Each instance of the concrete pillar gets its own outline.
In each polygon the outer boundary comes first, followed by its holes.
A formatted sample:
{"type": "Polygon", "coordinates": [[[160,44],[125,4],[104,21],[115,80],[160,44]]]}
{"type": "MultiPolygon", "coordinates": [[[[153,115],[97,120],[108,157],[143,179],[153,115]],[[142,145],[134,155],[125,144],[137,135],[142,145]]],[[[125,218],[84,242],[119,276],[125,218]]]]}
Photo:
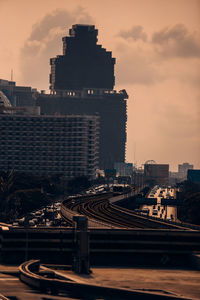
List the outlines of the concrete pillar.
{"type": "Polygon", "coordinates": [[[89,259],[89,238],[88,225],[88,221],[86,217],[82,215],[77,215],[73,217],[73,220],[75,224],[74,235],[74,243],[73,264],[73,269],[76,273],[81,274],[89,274],[90,272],[89,259]]]}

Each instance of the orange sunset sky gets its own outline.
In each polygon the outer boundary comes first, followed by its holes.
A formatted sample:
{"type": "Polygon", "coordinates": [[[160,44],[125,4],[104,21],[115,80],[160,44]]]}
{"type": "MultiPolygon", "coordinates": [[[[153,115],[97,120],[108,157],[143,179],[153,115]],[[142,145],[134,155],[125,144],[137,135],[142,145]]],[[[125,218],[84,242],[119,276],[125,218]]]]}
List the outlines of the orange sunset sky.
{"type": "Polygon", "coordinates": [[[171,170],[176,171],[179,163],[188,162],[200,169],[200,32],[200,0],[76,0],[37,0],[33,1],[23,0],[0,0],[0,78],[10,80],[12,68],[14,73],[14,79],[18,85],[25,85],[48,91],[49,65],[49,58],[62,53],[62,44],[61,37],[68,35],[68,31],[72,24],[94,24],[99,31],[98,43],[111,52],[116,59],[115,73],[116,81],[115,90],[126,89],[129,95],[128,104],[128,120],[127,153],[126,158],[128,162],[136,162],[138,167],[147,160],[153,159],[158,163],[169,163],[171,170]]]}

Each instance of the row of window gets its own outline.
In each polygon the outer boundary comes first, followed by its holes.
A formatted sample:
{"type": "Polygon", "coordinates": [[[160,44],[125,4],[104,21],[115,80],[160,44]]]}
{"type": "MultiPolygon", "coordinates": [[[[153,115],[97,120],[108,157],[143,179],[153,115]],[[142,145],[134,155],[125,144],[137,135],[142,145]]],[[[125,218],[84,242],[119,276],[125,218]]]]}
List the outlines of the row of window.
{"type": "MultiPolygon", "coordinates": [[[[54,134],[52,133],[59,134],[57,133],[64,134],[71,134],[75,132],[89,132],[80,128],[81,129],[72,128],[69,130],[64,129],[66,128],[44,128],[40,126],[36,127],[29,128],[27,127],[4,127],[0,126],[0,130],[7,133],[12,132],[15,134],[19,133],[17,132],[24,133],[31,133],[29,134],[36,133],[40,133],[42,134],[47,133],[54,134]]],[[[94,132],[90,130],[91,131],[88,131],[92,133],[94,132]]]]}
{"type": "MultiPolygon", "coordinates": [[[[78,175],[78,173],[86,173],[86,170],[76,169],[57,168],[50,168],[52,169],[46,168],[39,168],[35,169],[34,167],[30,167],[26,170],[25,168],[21,167],[21,168],[16,167],[15,169],[14,167],[14,170],[19,172],[19,171],[23,172],[26,171],[24,172],[30,171],[28,172],[35,171],[39,171],[44,174],[47,174],[47,172],[54,172],[58,171],[58,172],[62,171],[66,173],[66,174],[68,173],[70,175],[78,175]]],[[[4,169],[5,170],[10,170],[10,166],[7,166],[9,167],[4,169]]],[[[12,168],[13,170],[13,167],[12,168]]]]}
{"type": "Polygon", "coordinates": [[[80,165],[58,165],[54,166],[50,165],[40,165],[32,164],[27,165],[21,164],[0,164],[1,168],[6,169],[4,168],[8,167],[12,169],[18,168],[25,169],[33,168],[38,169],[45,169],[43,170],[52,169],[57,169],[78,170],[82,170],[86,169],[86,165],[85,167],[81,167],[80,165]]]}
{"type": "Polygon", "coordinates": [[[0,120],[4,121],[5,122],[11,122],[15,121],[16,123],[27,122],[31,122],[35,124],[35,123],[40,122],[47,122],[52,124],[61,123],[68,124],[72,124],[81,126],[82,124],[87,123],[91,124],[95,122],[95,120],[89,120],[88,117],[81,118],[65,117],[41,117],[43,118],[35,117],[24,117],[20,116],[16,117],[10,116],[1,116],[0,120]]]}
{"type": "Polygon", "coordinates": [[[94,124],[92,125],[88,125],[87,123],[77,124],[66,124],[42,123],[34,123],[36,124],[29,123],[25,122],[27,123],[7,122],[2,122],[0,119],[0,128],[4,129],[9,128],[21,129],[28,130],[32,130],[36,129],[36,131],[39,127],[43,129],[44,130],[54,129],[59,130],[63,129],[64,130],[85,130],[87,129],[92,130],[98,126],[94,124]]]}
{"type": "Polygon", "coordinates": [[[71,157],[69,156],[68,158],[64,157],[56,157],[36,156],[27,157],[13,156],[0,156],[0,161],[12,161],[17,163],[18,161],[29,162],[33,161],[36,162],[36,161],[41,162],[45,162],[49,161],[51,163],[65,163],[69,164],[73,162],[77,162],[81,163],[84,161],[86,161],[86,158],[85,157],[81,158],[77,158],[77,159],[71,156],[71,157]]]}

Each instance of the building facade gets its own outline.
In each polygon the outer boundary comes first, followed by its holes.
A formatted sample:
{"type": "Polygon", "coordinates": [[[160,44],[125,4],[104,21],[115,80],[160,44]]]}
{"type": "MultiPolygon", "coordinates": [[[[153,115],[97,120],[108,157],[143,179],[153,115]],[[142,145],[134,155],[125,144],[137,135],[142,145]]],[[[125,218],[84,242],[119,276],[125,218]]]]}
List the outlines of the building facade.
{"type": "Polygon", "coordinates": [[[194,183],[199,184],[200,184],[200,170],[196,169],[189,169],[187,172],[187,180],[194,183]]]}
{"type": "Polygon", "coordinates": [[[120,163],[116,162],[114,165],[114,169],[115,169],[119,176],[133,176],[133,164],[131,163],[120,163]]]}
{"type": "Polygon", "coordinates": [[[127,112],[125,96],[123,92],[117,93],[108,93],[104,92],[100,94],[96,93],[99,90],[93,90],[95,94],[88,94],[88,90],[81,95],[72,94],[67,96],[49,95],[39,94],[35,105],[40,106],[41,114],[46,114],[50,115],[55,114],[82,114],[93,115],[98,114],[100,123],[99,134],[99,168],[104,170],[107,169],[114,169],[114,162],[125,162],[126,138],[126,132],[127,112]]]}
{"type": "Polygon", "coordinates": [[[169,176],[169,164],[144,164],[144,177],[145,181],[153,181],[157,184],[162,185],[168,184],[169,176]]]}
{"type": "Polygon", "coordinates": [[[184,164],[179,164],[178,167],[178,174],[180,179],[185,180],[186,180],[187,176],[188,169],[189,170],[193,169],[194,166],[188,163],[182,163],[184,164]]]}
{"type": "Polygon", "coordinates": [[[30,87],[24,86],[17,86],[15,82],[2,79],[0,79],[0,89],[9,100],[12,106],[34,106],[35,102],[34,96],[37,92],[37,90],[30,87]]]}
{"type": "Polygon", "coordinates": [[[98,158],[99,120],[98,116],[69,115],[67,116],[50,116],[14,114],[0,114],[0,169],[3,171],[13,170],[16,172],[22,172],[29,173],[41,176],[45,175],[60,174],[69,178],[85,175],[91,178],[95,178],[95,173],[98,166],[98,158]]]}

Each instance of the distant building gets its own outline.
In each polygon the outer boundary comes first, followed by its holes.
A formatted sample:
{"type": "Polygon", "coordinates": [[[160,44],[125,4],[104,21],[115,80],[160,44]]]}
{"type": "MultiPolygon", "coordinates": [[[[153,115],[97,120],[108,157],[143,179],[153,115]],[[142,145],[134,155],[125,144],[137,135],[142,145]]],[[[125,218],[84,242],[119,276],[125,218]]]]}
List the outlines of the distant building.
{"type": "Polygon", "coordinates": [[[154,182],[159,185],[168,184],[169,176],[169,164],[145,164],[144,167],[144,175],[145,181],[150,181],[154,182]]]}
{"type": "Polygon", "coordinates": [[[33,95],[38,92],[36,90],[31,88],[32,87],[20,86],[16,86],[16,83],[13,81],[11,81],[0,79],[0,89],[9,100],[12,106],[34,106],[35,102],[33,95]]]}
{"type": "Polygon", "coordinates": [[[189,170],[193,169],[193,165],[192,165],[188,163],[182,163],[184,164],[179,164],[178,167],[179,178],[183,180],[186,180],[187,176],[187,174],[188,170],[189,170]]]}
{"type": "Polygon", "coordinates": [[[187,180],[194,183],[200,184],[200,170],[196,169],[189,169],[187,173],[187,180]]]}
{"type": "Polygon", "coordinates": [[[98,166],[98,140],[99,120],[98,116],[69,115],[65,116],[49,116],[18,114],[0,114],[0,170],[7,171],[12,169],[16,172],[24,172],[42,176],[44,175],[61,174],[68,178],[85,175],[91,178],[95,178],[95,173],[98,166]]]}
{"type": "Polygon", "coordinates": [[[116,173],[117,172],[119,176],[132,176],[133,174],[133,164],[131,163],[116,162],[115,164],[114,162],[114,169],[116,169],[116,173]]]}
{"type": "Polygon", "coordinates": [[[0,89],[0,106],[9,107],[11,107],[12,106],[9,99],[7,97],[0,89]]]}

